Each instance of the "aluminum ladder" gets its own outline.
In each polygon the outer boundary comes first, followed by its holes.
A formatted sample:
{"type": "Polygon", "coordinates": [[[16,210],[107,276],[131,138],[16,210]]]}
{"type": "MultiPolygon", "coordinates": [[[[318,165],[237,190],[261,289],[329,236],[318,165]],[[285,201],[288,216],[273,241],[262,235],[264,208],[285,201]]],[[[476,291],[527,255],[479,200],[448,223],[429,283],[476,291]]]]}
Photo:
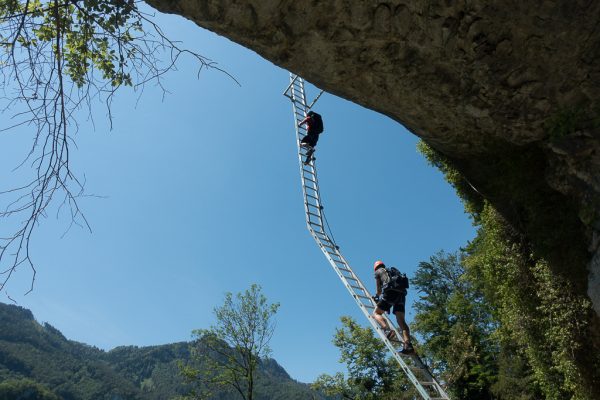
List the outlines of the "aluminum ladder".
{"type": "MultiPolygon", "coordinates": [[[[307,103],[303,78],[290,72],[290,82],[283,94],[291,100],[293,111],[303,196],[307,227],[317,244],[344,285],[348,290],[362,312],[368,320],[374,330],[386,346],[423,399],[428,400],[450,400],[443,388],[430,372],[418,355],[405,355],[401,353],[397,343],[390,341],[372,316],[375,304],[369,292],[347,262],[333,238],[329,229],[325,229],[327,224],[321,199],[314,157],[310,163],[304,165],[307,149],[300,146],[300,141],[307,133],[304,125],[298,126],[322,94],[322,90],[309,105],[307,103]]],[[[384,314],[390,327],[395,331],[396,337],[401,338],[401,332],[389,318],[384,314]]]]}

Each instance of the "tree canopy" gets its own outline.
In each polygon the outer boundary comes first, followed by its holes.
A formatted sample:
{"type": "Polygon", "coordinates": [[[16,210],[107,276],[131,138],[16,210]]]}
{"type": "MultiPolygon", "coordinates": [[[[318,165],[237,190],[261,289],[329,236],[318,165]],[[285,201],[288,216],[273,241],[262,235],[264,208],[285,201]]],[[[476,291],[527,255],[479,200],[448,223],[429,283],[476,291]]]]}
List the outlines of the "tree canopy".
{"type": "Polygon", "coordinates": [[[396,360],[388,355],[388,350],[380,339],[374,336],[373,330],[369,327],[363,327],[350,317],[346,316],[341,318],[342,327],[337,329],[333,341],[334,345],[340,349],[340,362],[345,364],[348,372],[347,376],[340,372],[334,375],[323,374],[312,384],[313,388],[320,391],[329,396],[338,396],[345,399],[360,400],[412,399],[416,397],[416,392],[398,365],[396,360]]]}
{"type": "Polygon", "coordinates": [[[245,400],[252,400],[255,395],[255,388],[257,377],[257,369],[263,359],[270,354],[269,343],[275,328],[274,317],[279,307],[279,303],[269,303],[258,284],[252,284],[250,288],[234,296],[231,292],[226,293],[224,303],[213,310],[217,321],[211,328],[195,330],[196,344],[191,351],[196,362],[205,366],[202,370],[191,364],[181,364],[182,373],[187,380],[195,386],[188,398],[205,398],[216,388],[229,388],[238,396],[245,400]]]}

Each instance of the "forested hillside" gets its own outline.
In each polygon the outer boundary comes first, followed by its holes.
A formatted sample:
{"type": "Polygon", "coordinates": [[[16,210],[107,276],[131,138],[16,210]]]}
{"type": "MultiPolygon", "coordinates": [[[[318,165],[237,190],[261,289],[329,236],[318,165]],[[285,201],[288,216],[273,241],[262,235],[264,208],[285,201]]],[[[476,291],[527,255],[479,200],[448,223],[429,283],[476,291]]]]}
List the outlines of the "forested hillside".
{"type": "MultiPolygon", "coordinates": [[[[39,324],[30,311],[24,308],[0,303],[0,400],[12,400],[24,393],[29,393],[30,399],[58,400],[135,399],[171,399],[186,393],[188,388],[179,374],[178,362],[189,362],[189,343],[184,342],[157,346],[143,347],[129,346],[117,348],[107,352],[91,346],[66,339],[58,330],[47,323],[39,324]]],[[[261,362],[256,392],[256,399],[317,399],[321,398],[306,385],[294,381],[275,360],[269,359],[261,362]]],[[[214,394],[213,399],[235,399],[229,392],[223,391],[214,394]]]]}

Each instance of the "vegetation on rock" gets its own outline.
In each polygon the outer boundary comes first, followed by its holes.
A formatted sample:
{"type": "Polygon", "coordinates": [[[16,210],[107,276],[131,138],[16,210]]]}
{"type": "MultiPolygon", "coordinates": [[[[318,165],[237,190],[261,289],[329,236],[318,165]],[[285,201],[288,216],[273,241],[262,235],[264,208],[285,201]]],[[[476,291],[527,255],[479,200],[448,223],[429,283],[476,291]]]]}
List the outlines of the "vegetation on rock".
{"type": "MultiPolygon", "coordinates": [[[[469,307],[485,305],[486,313],[479,312],[466,319],[474,323],[485,314],[488,322],[499,325],[494,330],[494,339],[501,350],[496,353],[507,361],[509,355],[524,356],[532,372],[533,378],[547,399],[591,399],[600,398],[600,351],[598,339],[593,336],[596,317],[589,299],[580,285],[552,268],[547,260],[540,256],[539,243],[533,243],[512,227],[488,201],[483,199],[453,167],[443,155],[422,143],[418,146],[431,163],[441,169],[450,183],[454,186],[478,228],[477,237],[466,247],[461,266],[465,272],[458,275],[475,290],[469,307]]],[[[448,355],[442,353],[431,343],[431,351],[446,362],[452,363],[448,355]]],[[[433,295],[428,286],[432,283],[420,279],[421,290],[433,295]]],[[[424,324],[423,317],[416,317],[421,324],[421,330],[425,333],[432,328],[424,324]]],[[[484,332],[475,330],[464,337],[477,337],[484,332]]],[[[451,286],[459,291],[462,284],[451,286]]],[[[486,358],[484,353],[480,353],[482,360],[486,358]]],[[[561,212],[551,214],[559,217],[561,212]]],[[[538,212],[551,212],[543,209],[538,212]]]]}

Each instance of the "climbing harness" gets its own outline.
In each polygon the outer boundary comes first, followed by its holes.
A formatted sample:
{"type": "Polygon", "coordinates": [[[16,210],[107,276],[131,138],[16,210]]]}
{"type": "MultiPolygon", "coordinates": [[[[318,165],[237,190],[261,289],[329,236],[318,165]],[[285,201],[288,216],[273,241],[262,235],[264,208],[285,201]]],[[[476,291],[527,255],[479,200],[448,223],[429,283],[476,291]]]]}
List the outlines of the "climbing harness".
{"type": "MultiPolygon", "coordinates": [[[[391,341],[372,315],[376,305],[370,294],[343,256],[339,247],[335,242],[325,216],[320,194],[314,157],[306,166],[303,161],[306,157],[307,148],[300,146],[301,140],[307,133],[304,125],[298,126],[323,93],[322,90],[308,106],[307,104],[303,79],[297,75],[290,73],[290,82],[283,94],[291,100],[294,116],[296,139],[307,227],[313,237],[334,270],[376,332],[398,363],[403,371],[424,400],[449,400],[448,395],[416,353],[412,355],[405,355],[401,353],[402,348],[397,342],[391,341]]],[[[401,332],[393,323],[388,316],[383,314],[397,338],[402,337],[401,332]]]]}

